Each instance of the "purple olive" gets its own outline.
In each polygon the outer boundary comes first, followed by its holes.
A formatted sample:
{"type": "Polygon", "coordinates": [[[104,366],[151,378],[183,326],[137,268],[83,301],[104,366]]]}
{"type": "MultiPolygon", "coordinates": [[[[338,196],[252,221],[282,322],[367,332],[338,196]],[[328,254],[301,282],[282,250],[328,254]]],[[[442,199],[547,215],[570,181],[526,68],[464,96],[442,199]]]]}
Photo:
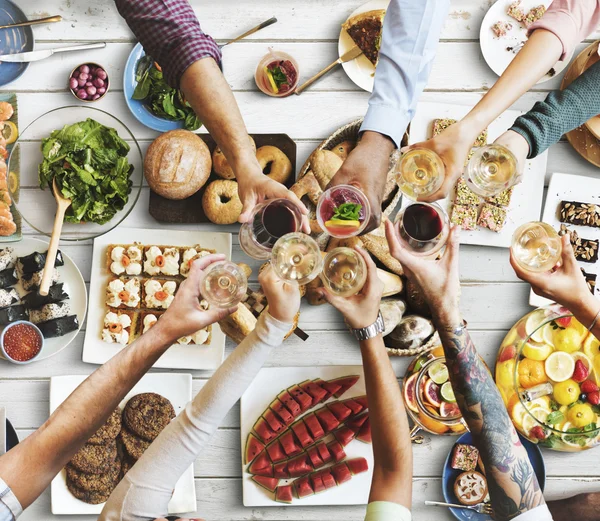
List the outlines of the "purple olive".
{"type": "Polygon", "coordinates": [[[80,87],[84,87],[87,80],[80,78],[77,79],[78,85],[80,87]]]}
{"type": "Polygon", "coordinates": [[[83,65],[79,67],[80,72],[87,74],[89,74],[90,70],[89,66],[87,65],[83,65]]]}
{"type": "Polygon", "coordinates": [[[89,75],[90,74],[81,72],[79,76],[80,79],[87,80],[89,79],[89,75]]]}
{"type": "Polygon", "coordinates": [[[78,70],[74,70],[71,76],[71,77],[76,78],[78,78],[80,73],[78,70]]]}
{"type": "Polygon", "coordinates": [[[101,87],[97,89],[97,93],[101,95],[104,95],[106,93],[106,89],[105,87],[101,87]]]}
{"type": "Polygon", "coordinates": [[[92,81],[93,85],[99,88],[102,87],[104,87],[105,83],[104,82],[101,78],[97,78],[92,81]]]}
{"type": "Polygon", "coordinates": [[[74,90],[75,89],[78,87],[78,80],[75,78],[71,78],[69,82],[69,87],[74,90]]]}
{"type": "Polygon", "coordinates": [[[88,98],[88,94],[85,89],[81,89],[77,91],[77,97],[83,100],[84,100],[88,98]]]}
{"type": "Polygon", "coordinates": [[[100,98],[101,96],[99,94],[95,94],[92,99],[95,101],[96,100],[100,98]]]}
{"type": "Polygon", "coordinates": [[[100,79],[106,80],[107,78],[107,73],[102,68],[98,68],[96,72],[97,77],[102,78],[100,79]]]}
{"type": "Polygon", "coordinates": [[[92,85],[86,87],[86,91],[89,96],[92,96],[96,94],[97,92],[97,88],[92,85]]]}

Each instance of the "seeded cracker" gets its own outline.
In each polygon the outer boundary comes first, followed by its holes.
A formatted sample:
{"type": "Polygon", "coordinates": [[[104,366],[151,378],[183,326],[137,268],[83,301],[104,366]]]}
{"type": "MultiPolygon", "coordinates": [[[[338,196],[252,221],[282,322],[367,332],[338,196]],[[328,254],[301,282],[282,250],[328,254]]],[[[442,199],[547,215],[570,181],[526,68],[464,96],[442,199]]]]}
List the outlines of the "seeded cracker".
{"type": "Polygon", "coordinates": [[[482,207],[480,215],[477,224],[482,227],[486,228],[497,233],[501,231],[506,221],[507,214],[505,209],[500,207],[485,203],[482,207]]]}
{"type": "Polygon", "coordinates": [[[475,230],[477,225],[477,215],[478,207],[465,205],[454,204],[452,208],[450,219],[451,223],[461,226],[462,229],[467,230],[475,230]]]}

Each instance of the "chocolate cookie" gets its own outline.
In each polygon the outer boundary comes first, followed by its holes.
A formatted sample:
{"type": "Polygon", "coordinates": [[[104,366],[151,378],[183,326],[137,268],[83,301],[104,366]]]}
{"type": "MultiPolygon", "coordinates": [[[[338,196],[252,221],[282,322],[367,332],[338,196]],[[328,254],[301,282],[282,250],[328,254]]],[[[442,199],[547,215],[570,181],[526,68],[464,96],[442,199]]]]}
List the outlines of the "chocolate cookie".
{"type": "Polygon", "coordinates": [[[69,464],[81,472],[91,474],[101,474],[106,472],[113,466],[117,456],[117,447],[116,442],[114,440],[105,445],[98,445],[86,444],[74,455],[69,464]]]}
{"type": "Polygon", "coordinates": [[[87,443],[98,445],[103,445],[116,438],[121,430],[121,411],[118,407],[110,416],[104,425],[100,427],[93,436],[89,439],[87,443]]]}
{"type": "Polygon", "coordinates": [[[121,469],[121,461],[117,458],[114,463],[106,473],[98,474],[87,474],[80,471],[70,465],[66,467],[67,477],[75,486],[84,491],[101,492],[99,493],[111,492],[115,487],[120,477],[121,469]]]}
{"type": "Polygon", "coordinates": [[[152,443],[137,436],[129,431],[125,428],[122,428],[120,435],[127,454],[136,461],[140,458],[150,445],[152,443]]]}
{"type": "Polygon", "coordinates": [[[149,441],[153,441],[175,416],[175,412],[173,407],[169,400],[158,394],[154,393],[142,393],[131,398],[126,405],[123,414],[123,420],[130,432],[149,441]]]}
{"type": "Polygon", "coordinates": [[[112,491],[106,492],[90,491],[86,491],[81,489],[68,479],[67,480],[67,487],[70,492],[78,499],[86,503],[91,504],[99,504],[103,503],[107,501],[112,491]]]}

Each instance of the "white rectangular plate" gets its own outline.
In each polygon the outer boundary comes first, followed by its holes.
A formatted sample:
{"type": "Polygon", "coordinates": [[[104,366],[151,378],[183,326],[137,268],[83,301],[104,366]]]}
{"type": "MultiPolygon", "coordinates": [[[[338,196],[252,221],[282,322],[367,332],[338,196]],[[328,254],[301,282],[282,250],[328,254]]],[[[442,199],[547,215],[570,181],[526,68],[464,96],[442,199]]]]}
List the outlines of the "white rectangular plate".
{"type": "MultiPolygon", "coordinates": [[[[360,375],[359,381],[340,398],[341,400],[366,394],[364,375],[362,366],[324,366],[314,367],[263,368],[241,398],[241,452],[243,457],[247,437],[257,419],[277,396],[281,391],[305,380],[319,378],[327,380],[349,375],[360,375]]],[[[275,502],[274,496],[253,481],[242,460],[243,478],[243,503],[245,507],[266,506],[304,506],[327,505],[367,505],[373,469],[373,454],[371,445],[354,440],[344,448],[348,459],[363,457],[367,459],[370,468],[367,472],[354,476],[349,482],[303,499],[294,498],[292,504],[275,502]]],[[[292,483],[293,479],[280,481],[280,484],[292,483]]],[[[320,404],[306,413],[316,410],[323,405],[320,404]]],[[[332,437],[328,435],[325,440],[329,441],[332,437]]],[[[334,401],[333,396],[329,401],[334,401]]]]}
{"type": "MultiPolygon", "coordinates": [[[[476,230],[469,231],[461,230],[461,244],[465,244],[509,248],[513,233],[518,226],[529,221],[539,220],[541,211],[547,159],[547,151],[533,160],[528,160],[524,170],[524,179],[514,190],[505,225],[499,233],[480,227],[476,230]]],[[[471,110],[470,106],[437,103],[423,102],[417,105],[416,112],[410,126],[409,145],[427,140],[432,136],[432,124],[435,119],[451,118],[459,121],[471,110]]],[[[511,126],[514,121],[522,112],[514,110],[507,110],[488,126],[488,144],[492,142],[511,126]]],[[[438,202],[450,214],[454,194],[454,190],[448,197],[438,202]]],[[[402,206],[406,206],[410,202],[407,197],[403,197],[402,206]]]]}
{"type": "MultiPolygon", "coordinates": [[[[106,308],[105,303],[105,288],[111,276],[106,264],[106,253],[108,244],[129,244],[136,242],[146,245],[193,246],[199,243],[202,247],[215,250],[231,259],[231,233],[214,233],[170,230],[132,229],[118,227],[110,233],[94,239],[88,317],[82,357],[84,362],[102,365],[123,348],[123,346],[102,342],[101,335],[106,308]]],[[[174,344],[153,366],[157,368],[165,368],[199,370],[214,370],[223,362],[225,346],[225,337],[217,323],[213,324],[211,343],[206,346],[174,344]]]]}
{"type": "MultiPolygon", "coordinates": [[[[127,395],[120,404],[121,410],[130,398],[140,393],[151,392],[157,393],[170,400],[177,416],[192,398],[192,376],[188,374],[160,373],[146,374],[127,395]]],[[[90,505],[75,498],[69,491],[66,484],[66,471],[62,470],[54,479],[51,484],[51,509],[53,515],[73,515],[100,514],[104,504],[90,505]]],[[[193,512],[197,509],[195,489],[193,466],[190,466],[178,481],[168,508],[170,514],[189,512],[193,512]]],[[[83,375],[51,377],[50,386],[50,415],[54,412],[63,401],[87,378],[83,375]]]]}
{"type": "MultiPolygon", "coordinates": [[[[551,225],[558,232],[561,224],[558,217],[559,202],[564,201],[571,201],[600,204],[600,179],[559,173],[553,173],[550,181],[545,202],[542,221],[551,225]]],[[[600,228],[567,224],[569,229],[577,231],[579,238],[600,240],[600,228]]],[[[600,260],[595,263],[578,262],[579,266],[584,269],[587,273],[600,274],[600,260]]],[[[529,304],[536,307],[548,305],[551,301],[537,295],[531,290],[529,304]]]]}

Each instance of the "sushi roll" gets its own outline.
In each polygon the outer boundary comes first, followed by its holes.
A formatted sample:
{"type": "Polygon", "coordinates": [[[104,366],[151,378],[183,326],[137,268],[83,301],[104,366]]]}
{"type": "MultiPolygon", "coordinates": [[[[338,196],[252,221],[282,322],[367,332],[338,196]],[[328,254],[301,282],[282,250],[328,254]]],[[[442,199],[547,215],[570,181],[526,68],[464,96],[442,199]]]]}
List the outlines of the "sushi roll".
{"type": "Polygon", "coordinates": [[[12,289],[0,289],[0,309],[13,305],[20,301],[19,295],[13,287],[12,289]]]}
{"type": "Polygon", "coordinates": [[[36,291],[29,293],[22,297],[22,301],[28,309],[38,309],[48,304],[60,302],[69,298],[69,296],[63,289],[63,282],[50,286],[48,296],[42,296],[36,291]]]}
{"type": "Polygon", "coordinates": [[[14,250],[11,248],[0,249],[0,270],[4,270],[15,266],[15,261],[14,250]]]}
{"type": "Polygon", "coordinates": [[[16,305],[0,309],[0,325],[5,326],[13,322],[20,320],[30,320],[25,305],[16,305]]]}
{"type": "Polygon", "coordinates": [[[0,288],[5,289],[10,287],[14,285],[18,282],[17,274],[15,269],[14,267],[8,268],[0,271],[0,288]]]}
{"type": "Polygon", "coordinates": [[[53,319],[40,323],[36,324],[45,338],[51,338],[63,336],[78,329],[79,325],[78,319],[76,315],[71,315],[53,319]]]}
{"type": "MultiPolygon", "coordinates": [[[[32,273],[23,274],[21,280],[24,290],[27,291],[37,290],[41,283],[43,276],[43,270],[32,273]]],[[[51,280],[51,285],[58,281],[59,277],[58,269],[54,268],[52,273],[51,280]]]]}
{"type": "MultiPolygon", "coordinates": [[[[31,254],[23,257],[19,257],[17,265],[20,272],[24,274],[29,274],[40,271],[44,268],[46,261],[47,251],[43,253],[35,252],[31,254]]],[[[64,261],[63,256],[60,250],[58,250],[54,267],[64,266],[64,261]]]]}
{"type": "Polygon", "coordinates": [[[62,302],[58,303],[49,303],[37,310],[29,310],[29,320],[35,324],[41,323],[53,319],[64,317],[70,314],[71,311],[69,302],[62,302]]]}

